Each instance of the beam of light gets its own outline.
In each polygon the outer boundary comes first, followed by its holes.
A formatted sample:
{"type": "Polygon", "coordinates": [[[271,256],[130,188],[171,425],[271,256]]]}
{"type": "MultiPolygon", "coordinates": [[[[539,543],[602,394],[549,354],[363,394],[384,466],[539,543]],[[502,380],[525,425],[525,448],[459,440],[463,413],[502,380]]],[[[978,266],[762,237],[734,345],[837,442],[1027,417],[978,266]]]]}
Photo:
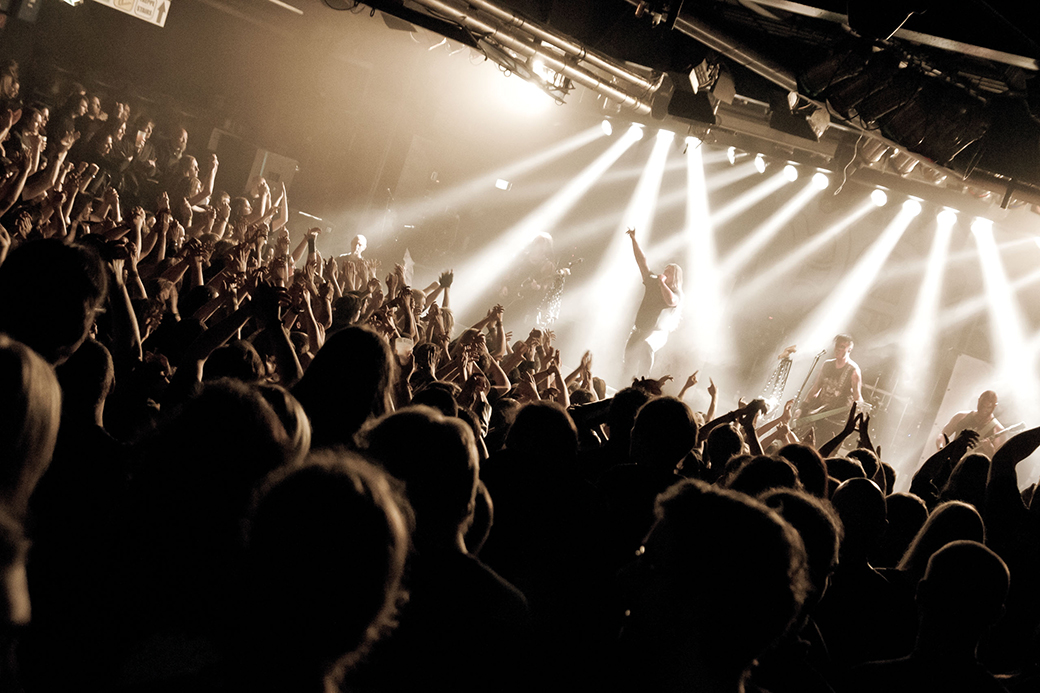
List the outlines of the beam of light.
{"type": "Polygon", "coordinates": [[[588,191],[596,182],[635,142],[637,129],[633,125],[625,136],[619,138],[581,172],[561,189],[517,224],[497,235],[496,239],[478,252],[456,273],[458,289],[455,293],[454,309],[461,316],[476,302],[486,297],[486,291],[499,277],[508,272],[529,242],[539,233],[549,233],[566,214],[588,191]]]}
{"type": "Polygon", "coordinates": [[[693,349],[694,365],[718,360],[720,355],[729,351],[728,333],[722,329],[722,319],[725,309],[720,292],[714,231],[709,208],[702,153],[701,148],[690,147],[686,152],[687,172],[687,185],[685,226],[680,238],[686,241],[686,252],[683,266],[685,302],[683,320],[680,324],[678,336],[693,349]]]}
{"type": "MultiPolygon", "coordinates": [[[[917,258],[886,267],[885,281],[895,281],[918,276],[926,269],[927,260],[917,258]]],[[[952,270],[954,265],[977,261],[977,251],[972,248],[949,253],[946,259],[947,270],[952,270]]],[[[1019,246],[1032,242],[1028,239],[1017,239],[1000,243],[998,247],[1002,254],[1006,252],[1015,252],[1019,246]]]]}
{"type": "MultiPolygon", "coordinates": [[[[395,208],[397,218],[408,221],[421,217],[425,211],[457,207],[469,202],[482,193],[498,179],[514,181],[531,172],[556,161],[604,137],[599,126],[593,126],[526,158],[478,175],[468,180],[443,190],[428,198],[413,200],[399,201],[395,208]]],[[[382,222],[376,221],[377,229],[382,222]]],[[[374,233],[372,229],[366,233],[374,233]]]]}
{"type": "MultiPolygon", "coordinates": [[[[937,321],[937,331],[941,333],[948,331],[973,318],[986,309],[988,305],[988,298],[984,295],[969,298],[943,310],[937,321]]],[[[1030,273],[1019,278],[1010,284],[1010,288],[1016,294],[1040,282],[1040,267],[1030,273]]],[[[899,340],[900,330],[890,330],[875,337],[871,342],[876,346],[885,346],[893,344],[899,340]]],[[[972,255],[978,256],[973,250],[972,255]]],[[[947,267],[951,264],[948,260],[947,267]]]]}
{"type": "MultiPolygon", "coordinates": [[[[732,167],[727,167],[723,169],[713,171],[709,181],[707,183],[707,190],[710,192],[715,192],[735,183],[751,177],[756,174],[754,170],[753,165],[749,160],[745,160],[732,167]]],[[[702,157],[705,161],[705,167],[707,163],[706,157],[702,157]]]]}
{"type": "Polygon", "coordinates": [[[917,294],[914,306],[900,343],[900,363],[901,379],[909,395],[915,399],[924,392],[925,384],[931,382],[932,369],[937,333],[937,318],[945,267],[952,235],[952,228],[956,221],[956,214],[939,214],[937,224],[924,275],[917,294]]]}
{"type": "MultiPolygon", "coordinates": [[[[611,209],[595,217],[585,218],[579,223],[566,225],[555,237],[558,243],[565,244],[569,246],[581,246],[591,237],[601,235],[604,227],[615,222],[618,216],[617,209],[611,209]]],[[[683,188],[660,196],[657,202],[656,211],[659,215],[678,206],[687,199],[687,189],[683,188]]],[[[662,256],[669,257],[685,246],[685,240],[680,234],[676,234],[655,245],[655,252],[662,256]]]]}
{"type": "Polygon", "coordinates": [[[810,351],[829,343],[833,335],[846,330],[849,322],[856,312],[894,248],[916,215],[910,210],[903,207],[853,267],[801,324],[791,342],[803,346],[810,351]]]}
{"type": "Polygon", "coordinates": [[[622,218],[624,228],[636,228],[644,237],[644,241],[648,241],[651,235],[654,216],[668,156],[669,149],[675,137],[675,133],[661,129],[656,136],[654,145],[644,171],[637,185],[633,199],[622,218]]]}
{"type": "Polygon", "coordinates": [[[522,115],[537,115],[545,112],[557,103],[553,98],[534,83],[526,80],[515,74],[511,74],[499,82],[498,91],[499,99],[505,106],[522,115]]]}
{"type": "MultiPolygon", "coordinates": [[[[784,225],[807,205],[812,198],[820,192],[806,181],[800,190],[778,210],[770,216],[768,220],[755,229],[735,248],[723,259],[720,269],[720,274],[728,278],[736,276],[749,260],[762,250],[784,225]]],[[[712,219],[717,224],[718,219],[712,219]]]]}
{"type": "Polygon", "coordinates": [[[732,218],[746,211],[762,200],[786,185],[786,180],[779,174],[775,174],[760,182],[751,189],[739,196],[724,207],[714,212],[712,218],[715,228],[720,228],[732,218]]]}
{"type": "Polygon", "coordinates": [[[1014,402],[1019,415],[1035,420],[1037,412],[1037,394],[1036,370],[1027,346],[1024,331],[1025,321],[1009,281],[993,236],[992,221],[979,218],[973,222],[971,229],[978,251],[984,288],[989,310],[989,320],[990,338],[996,382],[993,389],[1003,390],[1002,398],[1014,402]]]}
{"type": "Polygon", "coordinates": [[[589,324],[589,339],[593,349],[598,350],[606,357],[609,373],[611,360],[620,368],[624,348],[641,295],[636,289],[640,275],[632,255],[631,242],[624,232],[626,228],[636,228],[636,236],[652,270],[661,271],[667,259],[660,260],[649,243],[656,203],[672,138],[666,136],[658,138],[648,159],[647,164],[612,235],[603,241],[608,245],[595,275],[586,283],[574,304],[589,324]]]}
{"type": "Polygon", "coordinates": [[[838,220],[828,228],[817,234],[768,268],[760,272],[748,281],[740,284],[732,296],[731,305],[737,307],[746,303],[760,300],[761,294],[774,283],[797,269],[809,258],[828,245],[841,234],[854,225],[865,216],[876,209],[872,201],[867,199],[843,218],[838,220]]]}

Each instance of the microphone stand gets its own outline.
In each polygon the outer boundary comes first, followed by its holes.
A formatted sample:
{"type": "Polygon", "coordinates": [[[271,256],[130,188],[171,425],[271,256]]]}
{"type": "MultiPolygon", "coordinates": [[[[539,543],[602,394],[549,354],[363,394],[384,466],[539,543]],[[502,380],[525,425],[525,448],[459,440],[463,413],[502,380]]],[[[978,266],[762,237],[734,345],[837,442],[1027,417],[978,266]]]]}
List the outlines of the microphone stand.
{"type": "Polygon", "coordinates": [[[805,388],[821,357],[826,354],[827,350],[825,348],[815,356],[812,365],[801,386],[796,397],[796,403],[795,410],[802,402],[802,396],[805,388]]]}

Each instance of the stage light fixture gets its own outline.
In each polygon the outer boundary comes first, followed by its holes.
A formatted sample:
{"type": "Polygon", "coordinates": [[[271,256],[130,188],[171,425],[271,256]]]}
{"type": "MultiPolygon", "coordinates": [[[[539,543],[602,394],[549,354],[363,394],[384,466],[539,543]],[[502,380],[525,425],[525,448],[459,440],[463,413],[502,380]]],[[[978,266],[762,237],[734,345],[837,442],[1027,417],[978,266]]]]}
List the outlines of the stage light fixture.
{"type": "Polygon", "coordinates": [[[893,170],[901,177],[906,177],[917,167],[919,160],[906,152],[896,149],[889,162],[893,170]]]}
{"type": "Polygon", "coordinates": [[[803,98],[796,92],[783,92],[775,91],[770,94],[770,128],[798,137],[818,142],[830,126],[830,116],[826,109],[819,107],[803,98]]]}
{"type": "Polygon", "coordinates": [[[764,174],[766,170],[766,164],[764,156],[761,154],[759,154],[755,157],[754,164],[756,171],[760,174],[764,174]]]}
{"type": "Polygon", "coordinates": [[[886,205],[888,200],[887,192],[879,188],[871,192],[871,199],[876,207],[882,207],[886,205]]]}
{"type": "Polygon", "coordinates": [[[730,146],[727,150],[727,160],[731,165],[735,165],[736,157],[736,147],[730,146]]]}
{"type": "Polygon", "coordinates": [[[922,210],[922,206],[919,200],[914,198],[910,198],[903,203],[903,210],[911,216],[916,216],[920,214],[922,210]]]}
{"type": "Polygon", "coordinates": [[[819,171],[814,174],[812,181],[814,187],[821,191],[827,189],[830,183],[828,176],[823,171],[819,171]]]}
{"type": "Polygon", "coordinates": [[[645,128],[639,124],[633,124],[629,129],[627,134],[635,141],[641,140],[644,136],[644,132],[645,128]]]}
{"type": "Polygon", "coordinates": [[[957,221],[957,211],[947,207],[938,213],[937,220],[940,225],[946,227],[952,227],[957,221]]]}
{"type": "Polygon", "coordinates": [[[601,122],[600,127],[605,136],[611,136],[613,132],[613,128],[611,123],[609,119],[605,119],[601,122]]]}
{"type": "Polygon", "coordinates": [[[495,187],[500,190],[507,191],[512,188],[512,183],[504,179],[498,179],[496,182],[495,187]]]}
{"type": "Polygon", "coordinates": [[[660,129],[657,134],[657,140],[674,140],[675,134],[674,132],[668,130],[660,129]]]}
{"type": "Polygon", "coordinates": [[[783,172],[785,177],[788,181],[793,182],[797,181],[799,175],[796,167],[792,164],[788,164],[784,166],[783,172]]]}

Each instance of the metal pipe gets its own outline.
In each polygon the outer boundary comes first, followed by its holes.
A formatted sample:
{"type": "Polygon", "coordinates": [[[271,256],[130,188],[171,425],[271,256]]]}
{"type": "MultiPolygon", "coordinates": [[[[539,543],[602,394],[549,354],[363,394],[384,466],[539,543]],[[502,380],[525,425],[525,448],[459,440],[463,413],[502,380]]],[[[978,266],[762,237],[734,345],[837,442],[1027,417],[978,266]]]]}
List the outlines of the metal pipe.
{"type": "Polygon", "coordinates": [[[478,32],[491,36],[500,44],[530,58],[537,57],[553,70],[598,93],[614,100],[634,110],[641,115],[651,114],[651,105],[641,99],[605,82],[597,76],[564,62],[553,54],[541,50],[506,31],[501,27],[490,24],[440,0],[414,0],[419,4],[448,17],[452,20],[478,32]]]}
{"type": "Polygon", "coordinates": [[[564,52],[617,77],[648,91],[653,90],[657,85],[653,82],[616,64],[610,60],[590,51],[567,37],[537,25],[486,0],[465,0],[466,3],[488,13],[506,22],[510,26],[520,29],[543,41],[550,43],[564,52]]]}

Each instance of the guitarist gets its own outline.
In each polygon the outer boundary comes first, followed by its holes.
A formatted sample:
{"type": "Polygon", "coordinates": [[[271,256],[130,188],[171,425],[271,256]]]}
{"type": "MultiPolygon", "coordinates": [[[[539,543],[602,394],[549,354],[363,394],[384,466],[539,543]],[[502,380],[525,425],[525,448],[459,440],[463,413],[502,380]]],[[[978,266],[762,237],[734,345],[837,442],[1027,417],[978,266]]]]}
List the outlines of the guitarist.
{"type": "Polygon", "coordinates": [[[998,394],[991,390],[987,390],[980,395],[977,402],[976,410],[960,412],[954,415],[943,429],[936,441],[938,450],[945,446],[947,440],[951,440],[963,430],[970,429],[979,434],[979,442],[974,451],[992,457],[1003,441],[998,437],[1006,428],[993,416],[998,403],[998,394]]]}
{"type": "Polygon", "coordinates": [[[825,361],[807,397],[796,414],[795,418],[805,417],[826,411],[839,410],[834,416],[819,420],[816,424],[816,440],[825,441],[829,439],[841,429],[845,422],[849,408],[853,403],[862,401],[862,378],[859,366],[849,357],[854,345],[853,338],[845,333],[836,336],[834,340],[834,358],[825,361]]]}

